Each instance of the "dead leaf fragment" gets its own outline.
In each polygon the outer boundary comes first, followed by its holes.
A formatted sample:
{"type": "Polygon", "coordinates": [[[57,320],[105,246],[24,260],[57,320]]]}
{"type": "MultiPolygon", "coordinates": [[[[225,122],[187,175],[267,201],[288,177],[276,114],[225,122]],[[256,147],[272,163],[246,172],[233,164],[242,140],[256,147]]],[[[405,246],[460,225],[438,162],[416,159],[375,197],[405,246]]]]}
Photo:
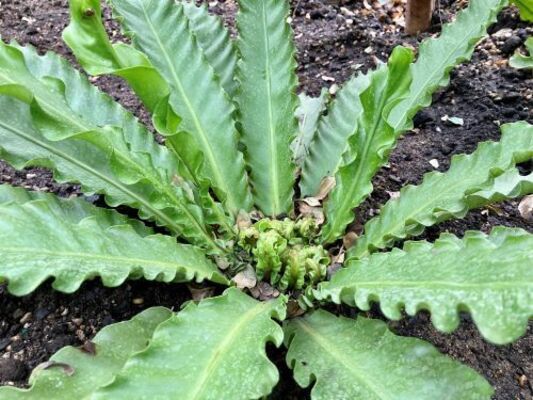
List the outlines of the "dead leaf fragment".
{"type": "Polygon", "coordinates": [[[75,369],[70,365],[66,363],[58,362],[51,360],[41,364],[37,367],[38,369],[47,370],[53,368],[61,368],[67,376],[71,376],[75,373],[75,369]]]}
{"type": "Polygon", "coordinates": [[[247,266],[244,270],[240,272],[232,278],[238,288],[242,289],[247,288],[254,288],[257,283],[257,277],[255,271],[251,266],[247,266]]]}
{"type": "Polygon", "coordinates": [[[398,191],[386,191],[386,192],[392,200],[393,199],[398,199],[400,196],[400,192],[398,191]]]}
{"type": "Polygon", "coordinates": [[[350,230],[343,238],[343,244],[344,248],[348,249],[352,247],[356,242],[359,237],[355,232],[351,231],[350,230]]]}
{"type": "Polygon", "coordinates": [[[438,169],[440,165],[437,159],[432,159],[430,160],[429,161],[429,162],[433,168],[438,169]]]}
{"type": "Polygon", "coordinates": [[[203,300],[207,298],[213,297],[215,293],[215,288],[213,287],[205,287],[199,286],[192,284],[188,284],[187,286],[191,294],[193,301],[198,302],[203,300]]]}
{"type": "Polygon", "coordinates": [[[298,204],[298,209],[300,213],[301,216],[306,217],[310,217],[314,218],[316,222],[319,226],[323,224],[325,221],[325,216],[322,208],[320,207],[313,207],[309,205],[305,202],[303,201],[299,201],[298,204]]]}
{"type": "Polygon", "coordinates": [[[334,177],[326,177],[321,181],[320,186],[318,192],[314,197],[321,201],[324,200],[335,186],[336,185],[336,181],[334,177]]]}
{"type": "Polygon", "coordinates": [[[288,301],[287,306],[287,314],[288,318],[293,318],[298,317],[304,314],[305,310],[302,309],[297,301],[293,299],[292,299],[288,301]]]}
{"type": "Polygon", "coordinates": [[[230,267],[231,263],[230,262],[226,257],[217,256],[215,257],[215,261],[216,263],[218,268],[222,270],[226,270],[230,267]]]}
{"type": "Polygon", "coordinates": [[[243,230],[250,227],[252,225],[252,221],[251,216],[247,213],[241,210],[238,214],[236,221],[236,224],[239,231],[243,230]]]}
{"type": "Polygon", "coordinates": [[[465,125],[464,124],[464,122],[463,118],[452,116],[445,115],[440,119],[444,122],[448,122],[454,125],[461,126],[465,125]]]}
{"type": "Polygon", "coordinates": [[[279,291],[269,284],[267,282],[261,281],[254,288],[250,288],[250,292],[254,298],[258,299],[261,301],[267,301],[279,297],[280,293],[279,291]]]}
{"type": "Polygon", "coordinates": [[[529,195],[529,196],[524,197],[520,203],[519,202],[518,210],[521,216],[527,221],[533,221],[533,195],[529,195]]]}
{"type": "Polygon", "coordinates": [[[95,356],[96,354],[96,344],[93,342],[89,340],[88,340],[84,342],[84,343],[80,348],[81,351],[90,355],[95,356]]]}
{"type": "Polygon", "coordinates": [[[321,202],[315,197],[308,197],[301,200],[310,206],[313,207],[319,207],[321,206],[321,202]]]}

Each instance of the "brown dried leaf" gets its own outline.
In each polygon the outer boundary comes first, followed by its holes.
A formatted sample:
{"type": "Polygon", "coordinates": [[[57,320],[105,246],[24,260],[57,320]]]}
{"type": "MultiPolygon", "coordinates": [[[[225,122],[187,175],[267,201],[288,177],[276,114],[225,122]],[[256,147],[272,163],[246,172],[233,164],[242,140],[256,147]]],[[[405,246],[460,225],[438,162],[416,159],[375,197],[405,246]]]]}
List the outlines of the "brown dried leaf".
{"type": "Polygon", "coordinates": [[[231,264],[229,260],[225,257],[217,256],[215,258],[215,263],[216,263],[218,268],[222,270],[225,270],[229,268],[231,264]]]}
{"type": "Polygon", "coordinates": [[[255,271],[252,266],[247,266],[244,270],[240,272],[232,278],[238,288],[242,289],[247,288],[254,288],[257,283],[257,277],[255,271]]]}
{"type": "Polygon", "coordinates": [[[207,298],[212,297],[214,296],[215,292],[215,288],[213,287],[205,287],[199,286],[192,284],[188,284],[187,286],[191,294],[193,301],[198,302],[207,298]]]}
{"type": "Polygon", "coordinates": [[[320,207],[313,207],[309,205],[305,202],[303,201],[299,201],[298,204],[298,209],[300,213],[301,216],[314,218],[316,222],[319,226],[323,224],[325,220],[325,216],[322,208],[320,207]]]}
{"type": "Polygon", "coordinates": [[[41,364],[36,368],[46,370],[53,368],[61,368],[67,376],[71,376],[75,373],[75,369],[71,366],[68,364],[51,360],[41,364]]]}
{"type": "Polygon", "coordinates": [[[343,237],[343,245],[345,249],[349,249],[349,248],[353,247],[353,246],[359,237],[360,236],[355,233],[356,232],[350,231],[343,237]]]}
{"type": "Polygon", "coordinates": [[[270,300],[279,297],[280,293],[279,291],[269,284],[267,282],[261,281],[254,288],[250,288],[250,292],[254,298],[264,301],[270,300]]]}
{"type": "Polygon", "coordinates": [[[287,306],[287,314],[288,318],[295,318],[300,316],[304,314],[306,312],[300,306],[297,300],[292,299],[288,301],[287,306]]]}
{"type": "Polygon", "coordinates": [[[252,220],[250,214],[247,213],[241,210],[238,214],[237,217],[236,221],[236,225],[239,231],[243,230],[250,227],[252,224],[252,220]]]}
{"type": "Polygon", "coordinates": [[[89,340],[88,340],[84,342],[84,343],[80,348],[81,351],[90,355],[95,356],[96,354],[96,347],[95,343],[89,340]]]}
{"type": "Polygon", "coordinates": [[[321,205],[321,204],[320,200],[315,197],[308,197],[301,200],[310,206],[313,207],[320,207],[321,205]]]}
{"type": "Polygon", "coordinates": [[[321,181],[318,193],[314,197],[321,201],[324,200],[335,186],[336,185],[336,181],[334,177],[326,177],[321,181]]]}

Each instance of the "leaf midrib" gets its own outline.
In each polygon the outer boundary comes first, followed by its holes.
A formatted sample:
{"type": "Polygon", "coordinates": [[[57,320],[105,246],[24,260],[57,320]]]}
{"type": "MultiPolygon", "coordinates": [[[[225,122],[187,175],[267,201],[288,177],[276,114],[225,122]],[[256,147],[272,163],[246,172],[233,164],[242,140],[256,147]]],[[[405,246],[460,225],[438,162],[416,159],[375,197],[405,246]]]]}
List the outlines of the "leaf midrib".
{"type": "Polygon", "coordinates": [[[46,257],[61,259],[71,259],[79,263],[81,259],[89,259],[94,260],[109,261],[114,263],[133,264],[141,266],[154,266],[156,265],[162,268],[169,269],[176,273],[180,269],[186,269],[194,272],[198,272],[202,269],[195,269],[178,262],[173,262],[147,259],[110,255],[105,255],[100,253],[61,251],[53,251],[27,247],[0,247],[0,254],[4,255],[7,253],[21,254],[19,253],[28,253],[35,258],[46,257]]]}
{"type": "Polygon", "coordinates": [[[130,191],[125,187],[111,179],[110,178],[85,164],[70,156],[49,146],[45,143],[38,140],[11,126],[6,124],[2,121],[0,121],[0,126],[13,132],[28,141],[71,163],[86,171],[120,190],[132,198],[135,199],[152,211],[156,215],[172,227],[179,232],[179,227],[174,224],[174,222],[158,210],[150,206],[148,202],[136,194],[130,191]]]}
{"type": "MultiPolygon", "coordinates": [[[[407,104],[411,104],[406,110],[410,110],[412,106],[416,101],[427,86],[429,82],[433,81],[436,74],[437,68],[433,69],[434,73],[429,75],[430,76],[421,87],[416,96],[409,96],[409,98],[415,99],[411,102],[407,104]]],[[[454,47],[452,52],[450,54],[440,65],[448,65],[448,60],[454,55],[458,48],[460,48],[462,43],[460,43],[454,47]]],[[[397,132],[400,125],[403,120],[403,118],[398,124],[393,127],[391,126],[395,133],[397,132]]],[[[477,29],[479,29],[479,26],[476,26],[476,28],[469,31],[469,36],[477,29]]],[[[357,177],[354,181],[355,183],[359,178],[361,167],[358,172],[357,177]]],[[[348,200],[345,200],[342,204],[341,210],[342,209],[347,205],[345,205],[348,200]]],[[[380,121],[385,119],[380,117],[380,121]]],[[[354,189],[349,191],[352,193],[354,189]]],[[[350,197],[346,196],[345,198],[347,199],[350,197]]],[[[366,157],[366,150],[364,153],[366,157]]],[[[355,186],[354,184],[352,188],[355,186]]],[[[334,226],[338,224],[332,225],[334,226]]],[[[328,235],[328,237],[332,235],[328,235]]]]}
{"type": "Polygon", "coordinates": [[[329,340],[315,330],[307,323],[303,319],[299,319],[294,322],[299,325],[314,341],[336,360],[349,370],[358,381],[371,392],[375,394],[379,399],[386,400],[392,400],[396,397],[380,389],[384,384],[381,382],[377,382],[373,379],[363,370],[358,368],[349,361],[353,361],[345,354],[338,351],[330,344],[332,340],[329,340]]]}
{"type": "Polygon", "coordinates": [[[275,131],[272,98],[271,76],[270,63],[270,43],[268,33],[268,28],[265,5],[265,1],[262,1],[262,15],[263,35],[265,55],[265,79],[267,95],[268,120],[269,132],[270,172],[271,183],[270,181],[272,208],[272,214],[276,215],[281,212],[281,209],[279,199],[279,189],[278,162],[276,154],[276,148],[275,131]]]}
{"type": "MultiPolygon", "coordinates": [[[[377,235],[381,242],[378,246],[377,244],[377,240],[372,240],[372,236],[364,234],[361,238],[361,240],[365,239],[369,243],[364,243],[366,248],[362,254],[357,256],[358,259],[364,257],[370,253],[369,249],[369,245],[373,245],[379,248],[387,247],[387,245],[382,246],[386,241],[388,237],[399,238],[399,236],[394,232],[397,232],[398,228],[403,228],[407,226],[407,221],[411,220],[422,211],[432,204],[437,202],[432,198],[420,206],[409,212],[409,214],[405,216],[385,232],[382,229],[374,231],[373,236],[377,235]]],[[[444,196],[441,194],[448,195],[460,186],[470,186],[470,183],[466,184],[465,181],[457,180],[456,184],[447,185],[443,192],[439,192],[439,201],[443,201],[444,196]]],[[[467,196],[464,192],[469,189],[467,187],[463,193],[463,197],[459,200],[465,200],[467,196]]],[[[436,204],[429,212],[433,212],[440,205],[436,204]]],[[[401,195],[396,204],[400,204],[402,201],[401,195]]],[[[468,179],[467,177],[466,181],[474,180],[474,178],[468,179]]],[[[380,227],[387,226],[383,224],[379,224],[380,227]]],[[[380,217],[375,221],[381,221],[380,217]]],[[[489,175],[486,179],[490,179],[490,172],[489,175]]],[[[442,173],[440,177],[445,176],[442,173]]],[[[508,166],[505,170],[506,170],[510,167],[508,166]]]]}

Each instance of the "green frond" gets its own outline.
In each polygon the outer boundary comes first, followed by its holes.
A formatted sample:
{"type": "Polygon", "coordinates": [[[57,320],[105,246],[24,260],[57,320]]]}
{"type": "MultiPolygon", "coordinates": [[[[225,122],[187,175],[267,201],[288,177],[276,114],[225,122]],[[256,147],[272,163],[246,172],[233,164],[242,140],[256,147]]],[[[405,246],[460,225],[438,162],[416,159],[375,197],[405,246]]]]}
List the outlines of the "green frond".
{"type": "MultiPolygon", "coordinates": [[[[208,62],[185,13],[185,6],[170,0],[151,1],[147,0],[111,0],[110,2],[119,16],[128,34],[132,36],[133,45],[144,53],[163,78],[170,88],[168,102],[180,121],[164,133],[168,135],[166,142],[189,167],[190,171],[197,171],[202,178],[209,179],[212,187],[219,198],[233,214],[237,214],[240,209],[249,210],[252,204],[243,156],[238,149],[237,133],[233,119],[234,107],[213,68],[208,62]]],[[[163,110],[167,110],[165,102],[163,110]]]]}
{"type": "Polygon", "coordinates": [[[388,65],[384,65],[370,76],[370,82],[368,88],[361,93],[360,97],[362,112],[356,127],[356,131],[348,139],[349,146],[344,157],[343,164],[339,169],[335,177],[336,185],[330,194],[325,206],[326,222],[322,232],[323,242],[330,243],[342,236],[347,225],[353,221],[354,217],[352,209],[360,204],[372,191],[373,187],[371,181],[376,172],[387,162],[388,156],[396,141],[395,131],[387,122],[387,116],[390,109],[407,95],[411,77],[409,70],[413,57],[412,51],[400,46],[394,50],[389,60],[388,65]]]}
{"type": "Polygon", "coordinates": [[[391,111],[388,121],[395,131],[399,133],[413,128],[413,118],[420,109],[429,106],[432,100],[432,94],[437,90],[448,85],[450,72],[455,66],[470,59],[475,47],[486,34],[487,28],[496,21],[498,13],[508,4],[508,0],[470,0],[467,8],[459,12],[453,22],[444,25],[440,37],[427,39],[420,43],[417,60],[411,67],[411,74],[413,78],[409,90],[409,95],[391,111]]]}
{"type": "Polygon", "coordinates": [[[272,318],[285,319],[285,300],[281,298],[267,302],[259,302],[232,287],[221,296],[201,301],[199,305],[192,303],[157,328],[147,350],[131,357],[113,383],[97,392],[91,399],[151,398],[156,399],[167,399],[172,392],[172,398],[194,400],[217,400],[221,399],[244,400],[260,398],[268,394],[279,379],[279,374],[276,368],[268,359],[265,352],[265,342],[271,342],[278,346],[283,342],[283,330],[272,318]]]}
{"type": "Polygon", "coordinates": [[[240,57],[237,76],[240,87],[236,99],[239,109],[238,119],[241,126],[241,139],[246,148],[245,153],[254,195],[255,204],[265,215],[274,216],[290,212],[293,205],[293,187],[295,180],[296,169],[293,163],[290,146],[297,133],[298,127],[295,113],[298,103],[296,93],[297,83],[295,53],[292,30],[287,21],[289,14],[289,5],[287,1],[271,0],[239,0],[239,12],[236,21],[239,35],[237,46],[240,57]]]}
{"type": "Polygon", "coordinates": [[[497,344],[505,344],[514,341],[526,331],[529,318],[533,315],[533,235],[523,230],[498,227],[488,236],[476,231],[467,232],[463,240],[449,234],[444,234],[433,244],[425,242],[407,242],[403,250],[395,249],[389,253],[377,253],[365,259],[351,261],[328,282],[321,284],[315,294],[318,299],[330,298],[337,303],[344,302],[368,311],[371,301],[379,302],[382,311],[389,319],[399,320],[402,316],[402,308],[408,315],[415,315],[421,308],[431,312],[432,321],[436,328],[444,332],[452,332],[459,324],[459,311],[468,311],[482,334],[488,340],[497,344]]]}
{"type": "Polygon", "coordinates": [[[23,389],[5,386],[0,388],[0,397],[4,400],[36,400],[51,399],[58,400],[87,399],[99,388],[105,386],[113,381],[128,359],[135,354],[146,349],[157,327],[172,316],[171,311],[161,307],[157,307],[144,311],[128,321],[114,324],[103,328],[92,340],[94,347],[94,354],[75,347],[65,347],[51,357],[50,362],[36,367],[30,378],[30,389],[23,389]]]}
{"type": "Polygon", "coordinates": [[[190,197],[189,192],[194,189],[186,182],[177,182],[179,162],[169,151],[156,143],[152,135],[130,114],[94,87],[64,60],[51,53],[40,56],[30,47],[10,46],[1,42],[0,47],[0,94],[0,139],[0,155],[16,168],[20,169],[30,165],[42,166],[53,170],[55,179],[60,182],[80,182],[85,193],[102,193],[110,206],[126,205],[139,209],[140,218],[155,220],[158,224],[191,241],[216,251],[217,247],[208,228],[204,224],[203,211],[190,197]]]}
{"type": "Polygon", "coordinates": [[[359,317],[355,320],[336,316],[320,309],[304,317],[291,320],[285,324],[286,345],[288,348],[287,363],[294,371],[294,378],[301,387],[308,387],[313,383],[311,398],[315,400],[347,399],[354,400],[387,400],[398,399],[421,400],[435,399],[444,400],[489,400],[493,391],[488,383],[473,370],[441,354],[430,344],[419,339],[396,336],[388,330],[385,322],[359,317]]]}
{"type": "Polygon", "coordinates": [[[108,211],[93,207],[82,207],[77,204],[78,200],[58,200],[51,196],[28,196],[37,198],[19,205],[13,201],[0,205],[0,281],[8,280],[8,291],[19,296],[28,294],[50,277],[54,277],[53,287],[60,291],[71,293],[77,290],[84,281],[100,276],[105,286],[119,286],[128,278],[142,278],[167,282],[174,282],[209,279],[221,283],[227,283],[226,279],[201,250],[190,245],[179,244],[171,237],[160,235],[141,236],[130,224],[111,225],[117,218],[108,211]],[[82,220],[80,210],[88,213],[82,220]]]}
{"type": "Polygon", "coordinates": [[[372,72],[368,75],[360,74],[351,78],[337,93],[334,100],[329,105],[327,114],[321,116],[312,141],[309,146],[308,155],[305,160],[302,169],[302,175],[300,183],[300,187],[303,197],[316,195],[322,179],[328,176],[335,176],[343,161],[343,156],[349,149],[348,139],[356,134],[359,120],[363,110],[360,99],[361,93],[367,89],[370,83],[372,72]]]}
{"type": "MultiPolygon", "coordinates": [[[[533,37],[529,37],[525,42],[525,46],[529,54],[528,56],[522,54],[517,50],[514,55],[510,58],[509,63],[511,67],[518,69],[533,69],[533,37]]],[[[533,15],[532,18],[533,21],[533,15]]]]}
{"type": "Polygon", "coordinates": [[[515,164],[533,159],[533,126],[524,122],[502,125],[502,137],[500,142],[488,142],[480,144],[475,152],[469,155],[453,156],[449,170],[445,173],[432,172],[425,175],[422,183],[418,186],[407,185],[400,192],[400,198],[390,200],[382,207],[380,214],[372,219],[365,225],[364,234],[348,253],[348,258],[362,258],[371,252],[391,246],[397,240],[421,234],[425,228],[449,219],[464,217],[470,209],[482,206],[495,201],[526,194],[531,190],[525,183],[526,177],[521,177],[514,168],[515,164]]]}

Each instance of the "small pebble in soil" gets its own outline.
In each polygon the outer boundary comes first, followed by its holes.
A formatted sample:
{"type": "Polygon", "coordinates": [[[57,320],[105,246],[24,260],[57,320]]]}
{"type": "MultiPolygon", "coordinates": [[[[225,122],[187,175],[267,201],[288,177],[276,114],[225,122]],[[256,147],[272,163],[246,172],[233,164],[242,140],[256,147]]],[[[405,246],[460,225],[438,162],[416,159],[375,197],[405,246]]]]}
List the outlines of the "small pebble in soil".
{"type": "Polygon", "coordinates": [[[502,53],[506,54],[510,54],[514,52],[522,43],[522,39],[518,36],[514,35],[507,39],[506,39],[501,48],[502,53]]]}

